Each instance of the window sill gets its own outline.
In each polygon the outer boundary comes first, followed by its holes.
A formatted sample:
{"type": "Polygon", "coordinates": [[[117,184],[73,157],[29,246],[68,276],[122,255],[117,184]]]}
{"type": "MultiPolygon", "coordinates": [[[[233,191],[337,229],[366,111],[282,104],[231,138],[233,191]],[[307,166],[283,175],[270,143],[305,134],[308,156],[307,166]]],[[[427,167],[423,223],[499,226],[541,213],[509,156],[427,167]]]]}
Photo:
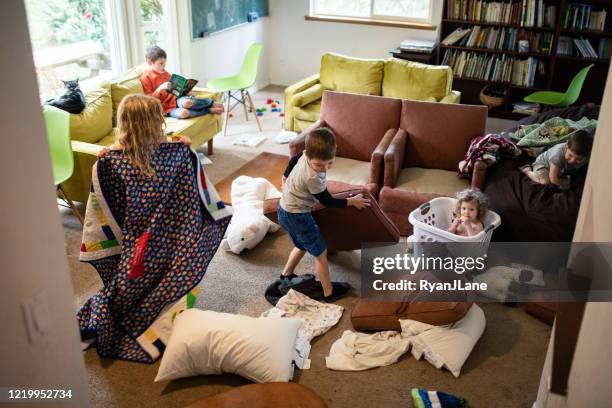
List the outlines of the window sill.
{"type": "Polygon", "coordinates": [[[305,15],[305,20],[310,21],[316,21],[331,22],[355,24],[382,26],[428,30],[436,30],[437,26],[432,24],[424,23],[380,20],[349,17],[305,15]]]}

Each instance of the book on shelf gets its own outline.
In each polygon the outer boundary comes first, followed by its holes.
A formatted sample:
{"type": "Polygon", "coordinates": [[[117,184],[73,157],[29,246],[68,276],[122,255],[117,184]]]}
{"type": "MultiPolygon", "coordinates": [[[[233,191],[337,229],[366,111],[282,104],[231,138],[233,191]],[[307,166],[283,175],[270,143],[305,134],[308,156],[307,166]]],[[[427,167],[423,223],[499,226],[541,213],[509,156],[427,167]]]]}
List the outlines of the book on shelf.
{"type": "Polygon", "coordinates": [[[447,49],[442,62],[443,65],[449,65],[453,71],[454,75],[459,78],[477,79],[486,81],[505,82],[509,82],[512,65],[512,58],[505,54],[501,55],[484,53],[479,53],[447,49]]]}
{"type": "Polygon", "coordinates": [[[513,61],[512,75],[512,79],[511,81],[513,85],[531,88],[533,87],[537,79],[544,78],[546,74],[544,62],[532,57],[523,60],[517,59],[513,61]]]}
{"type": "Polygon", "coordinates": [[[444,45],[454,45],[464,37],[471,32],[472,28],[465,28],[459,27],[444,38],[441,43],[444,45]]]}
{"type": "Polygon", "coordinates": [[[612,43],[611,39],[607,38],[601,38],[600,41],[598,49],[598,54],[600,58],[605,59],[610,59],[611,52],[612,48],[612,43]]]}
{"type": "Polygon", "coordinates": [[[425,53],[430,54],[434,51],[435,47],[435,41],[430,41],[412,40],[408,39],[401,42],[399,47],[401,51],[412,52],[425,53]]]}
{"type": "Polygon", "coordinates": [[[563,29],[598,31],[604,31],[606,28],[607,10],[593,5],[581,4],[569,4],[567,5],[563,19],[563,29]]]}
{"type": "Polygon", "coordinates": [[[521,30],[518,36],[519,44],[517,51],[522,52],[528,52],[541,54],[545,55],[549,55],[551,53],[553,38],[554,40],[554,34],[550,32],[536,32],[525,30],[521,30]],[[521,49],[520,45],[524,40],[527,45],[527,49],[525,50],[521,49]]]}
{"type": "Polygon", "coordinates": [[[598,56],[591,44],[588,40],[581,37],[582,38],[573,38],[573,42],[577,50],[580,55],[576,55],[588,58],[598,58],[598,56]]]}

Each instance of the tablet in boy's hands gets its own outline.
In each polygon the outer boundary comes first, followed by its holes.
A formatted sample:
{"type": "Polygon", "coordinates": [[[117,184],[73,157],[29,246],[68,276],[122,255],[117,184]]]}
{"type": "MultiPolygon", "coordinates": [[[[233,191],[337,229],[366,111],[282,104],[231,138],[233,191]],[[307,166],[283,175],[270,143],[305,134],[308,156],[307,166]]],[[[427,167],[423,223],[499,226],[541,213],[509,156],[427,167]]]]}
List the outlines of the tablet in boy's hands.
{"type": "Polygon", "coordinates": [[[178,98],[187,95],[194,87],[198,82],[197,80],[193,79],[189,79],[173,73],[170,79],[171,86],[168,92],[178,98]]]}

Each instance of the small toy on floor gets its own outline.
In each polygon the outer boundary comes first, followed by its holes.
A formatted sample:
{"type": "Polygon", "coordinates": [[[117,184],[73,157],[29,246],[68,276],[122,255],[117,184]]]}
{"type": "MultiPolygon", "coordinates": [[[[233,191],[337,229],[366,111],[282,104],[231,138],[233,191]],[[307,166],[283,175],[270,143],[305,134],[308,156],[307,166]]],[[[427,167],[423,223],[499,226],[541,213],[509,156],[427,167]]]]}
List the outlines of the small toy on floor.
{"type": "Polygon", "coordinates": [[[270,104],[274,102],[274,99],[272,98],[267,98],[266,103],[266,104],[270,104]]]}
{"type": "Polygon", "coordinates": [[[439,391],[428,391],[421,388],[413,388],[411,391],[411,395],[414,408],[421,408],[434,407],[445,408],[468,408],[468,402],[466,399],[439,391]]]}

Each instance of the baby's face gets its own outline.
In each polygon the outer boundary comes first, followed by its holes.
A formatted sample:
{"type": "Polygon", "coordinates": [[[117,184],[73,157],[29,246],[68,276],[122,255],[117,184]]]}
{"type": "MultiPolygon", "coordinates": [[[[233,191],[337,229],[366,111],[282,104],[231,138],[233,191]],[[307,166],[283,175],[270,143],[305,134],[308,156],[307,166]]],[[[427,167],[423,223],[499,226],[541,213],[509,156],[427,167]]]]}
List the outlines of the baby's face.
{"type": "Polygon", "coordinates": [[[460,207],[460,213],[462,217],[466,217],[467,219],[471,221],[475,221],[477,219],[478,213],[478,208],[476,204],[474,202],[470,201],[462,201],[460,207]]]}
{"type": "Polygon", "coordinates": [[[565,159],[567,163],[571,166],[575,166],[579,165],[585,161],[587,159],[583,156],[579,155],[574,152],[569,148],[567,148],[565,154],[565,159]]]}

